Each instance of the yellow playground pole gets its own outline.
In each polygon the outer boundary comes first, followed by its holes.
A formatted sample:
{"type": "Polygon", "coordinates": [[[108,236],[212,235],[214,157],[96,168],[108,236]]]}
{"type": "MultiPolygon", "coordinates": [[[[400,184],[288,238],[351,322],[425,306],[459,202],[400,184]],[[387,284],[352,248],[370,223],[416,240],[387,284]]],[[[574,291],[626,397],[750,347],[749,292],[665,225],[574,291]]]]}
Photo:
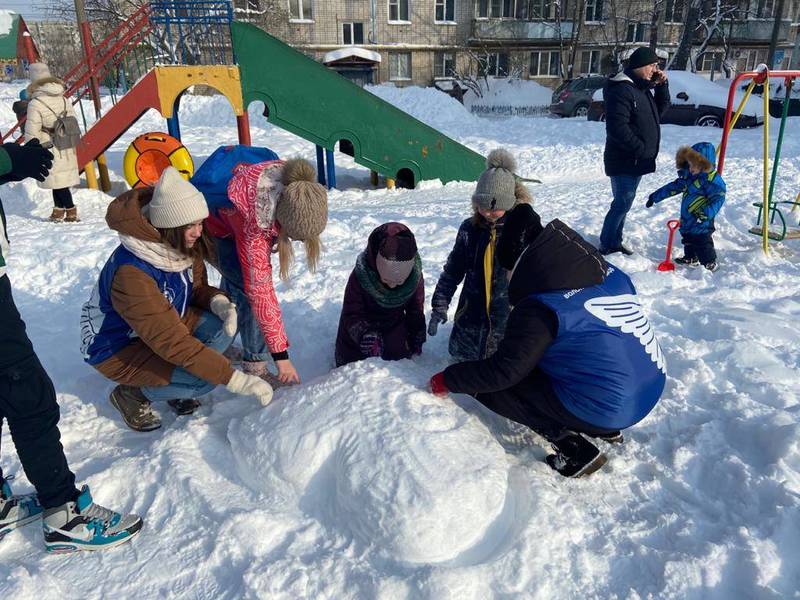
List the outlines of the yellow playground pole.
{"type": "MultiPolygon", "coordinates": [[[[731,120],[728,132],[730,133],[735,126],[756,84],[755,79],[752,79],[746,90],[743,98],[740,102],[739,106],[734,114],[733,118],[731,120]]],[[[716,153],[718,157],[719,155],[721,145],[716,148],[716,153]]]]}
{"type": "Polygon", "coordinates": [[[88,162],[84,167],[84,173],[86,177],[87,185],[88,189],[99,189],[97,178],[95,171],[93,162],[88,162]]]}
{"type": "Polygon", "coordinates": [[[763,175],[763,195],[762,218],[762,249],[765,254],[769,254],[769,239],[768,234],[770,213],[769,212],[770,205],[769,192],[769,75],[768,73],[763,85],[764,89],[763,96],[764,124],[763,175]]]}

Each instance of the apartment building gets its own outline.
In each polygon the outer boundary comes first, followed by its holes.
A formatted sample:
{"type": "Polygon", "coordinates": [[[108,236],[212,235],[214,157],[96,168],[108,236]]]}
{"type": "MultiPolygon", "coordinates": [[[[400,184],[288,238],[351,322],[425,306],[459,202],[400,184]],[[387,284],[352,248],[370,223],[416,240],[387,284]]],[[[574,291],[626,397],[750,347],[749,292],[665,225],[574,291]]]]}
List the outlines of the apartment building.
{"type": "MultiPolygon", "coordinates": [[[[626,49],[649,42],[654,8],[658,7],[656,22],[659,48],[671,56],[677,49],[690,0],[492,0],[281,0],[277,1],[284,17],[266,29],[301,51],[359,82],[429,85],[458,73],[479,72],[501,77],[510,75],[534,79],[546,85],[557,85],[571,64],[573,76],[613,71],[619,57],[626,49]]],[[[779,0],[723,0],[722,30],[714,35],[700,61],[699,70],[713,76],[722,73],[723,60],[741,70],[749,69],[766,60],[779,0]]],[[[777,58],[787,68],[800,24],[800,0],[785,0],[778,33],[777,58]]],[[[233,0],[239,16],[246,19],[249,12],[257,11],[266,0],[233,0]]],[[[707,16],[717,3],[711,0],[704,9],[707,16]]],[[[695,44],[702,42],[702,28],[696,35],[695,44]]]]}

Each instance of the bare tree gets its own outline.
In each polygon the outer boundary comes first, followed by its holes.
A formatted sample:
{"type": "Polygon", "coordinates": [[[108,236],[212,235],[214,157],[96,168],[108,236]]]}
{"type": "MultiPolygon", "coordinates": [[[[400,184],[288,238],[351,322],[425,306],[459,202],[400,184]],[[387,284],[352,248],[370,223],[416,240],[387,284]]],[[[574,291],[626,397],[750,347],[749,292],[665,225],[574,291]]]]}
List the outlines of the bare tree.
{"type": "Polygon", "coordinates": [[[665,0],[654,0],[652,9],[650,14],[649,37],[649,47],[654,50],[656,50],[658,43],[659,24],[661,21],[663,13],[663,8],[665,0]]]}

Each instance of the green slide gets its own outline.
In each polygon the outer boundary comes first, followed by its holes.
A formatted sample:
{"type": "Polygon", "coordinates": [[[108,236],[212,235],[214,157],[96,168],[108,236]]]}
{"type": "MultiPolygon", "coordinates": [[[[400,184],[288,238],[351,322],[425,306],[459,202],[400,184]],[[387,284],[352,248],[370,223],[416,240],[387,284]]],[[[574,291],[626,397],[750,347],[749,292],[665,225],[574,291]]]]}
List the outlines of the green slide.
{"type": "Polygon", "coordinates": [[[444,183],[455,180],[472,181],[477,179],[485,167],[485,158],[370,93],[256,27],[235,21],[231,26],[233,47],[241,72],[244,102],[262,101],[266,108],[265,114],[270,122],[331,151],[340,142],[339,150],[351,154],[358,163],[389,178],[395,178],[399,186],[410,187],[423,180],[439,179],[444,183]]]}

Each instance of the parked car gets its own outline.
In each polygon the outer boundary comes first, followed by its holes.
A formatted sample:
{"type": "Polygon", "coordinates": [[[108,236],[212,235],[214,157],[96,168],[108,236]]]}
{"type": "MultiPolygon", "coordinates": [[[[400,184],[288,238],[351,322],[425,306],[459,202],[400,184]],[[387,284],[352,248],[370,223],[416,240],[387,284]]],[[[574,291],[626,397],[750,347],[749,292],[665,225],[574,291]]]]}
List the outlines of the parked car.
{"type": "Polygon", "coordinates": [[[589,76],[575,79],[567,80],[558,87],[553,93],[549,113],[563,117],[582,117],[587,115],[594,91],[602,88],[607,78],[600,76],[589,76]]]}
{"type": "MultiPolygon", "coordinates": [[[[669,71],[671,105],[661,120],[662,124],[689,125],[712,127],[723,127],[727,103],[727,90],[699,75],[683,71],[669,71]]],[[[736,125],[737,128],[748,128],[763,124],[764,120],[763,106],[755,99],[749,99],[741,116],[736,125]]],[[[605,110],[601,88],[594,93],[587,116],[589,121],[605,121],[605,110]]],[[[743,96],[741,92],[736,93],[734,110],[743,96]]]]}

